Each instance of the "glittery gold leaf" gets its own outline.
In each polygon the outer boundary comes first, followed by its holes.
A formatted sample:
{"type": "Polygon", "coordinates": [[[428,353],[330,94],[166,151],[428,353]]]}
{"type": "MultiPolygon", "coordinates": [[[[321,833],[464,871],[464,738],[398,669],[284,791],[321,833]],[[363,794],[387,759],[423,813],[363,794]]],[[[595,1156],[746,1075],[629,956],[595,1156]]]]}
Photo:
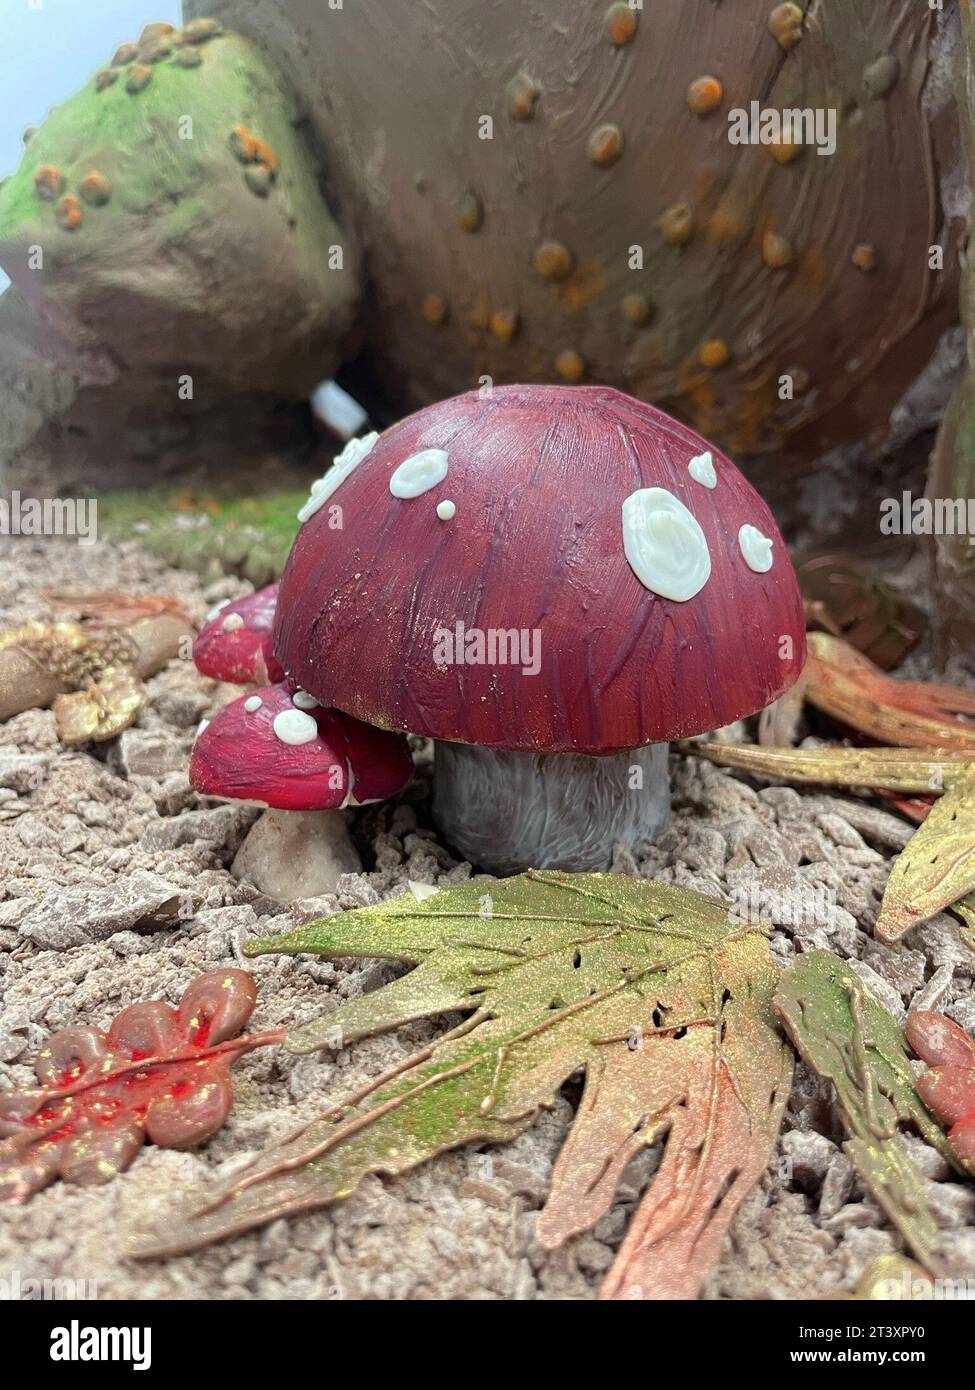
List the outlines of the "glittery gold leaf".
{"type": "Polygon", "coordinates": [[[592,1225],[609,1208],[625,1164],[642,1149],[665,1139],[662,1161],[603,1289],[604,1298],[694,1297],[743,1197],[763,1172],[775,1142],[793,1065],[770,1008],[777,974],[763,931],[730,917],[727,905],[692,892],[631,877],[533,872],[503,881],[460,884],[420,901],[408,896],[338,915],[250,947],[250,953],[309,952],[331,957],[387,957],[409,962],[416,968],[392,983],[290,1033],[287,1046],[297,1052],[342,1045],[417,1020],[460,1010],[466,1019],[329,1110],[302,1131],[199,1199],[136,1250],[143,1255],[188,1250],[282,1216],[322,1206],[352,1194],[368,1172],[395,1175],[463,1142],[505,1142],[523,1132],[572,1074],[585,1071],[585,1089],[574,1126],[555,1168],[552,1191],[537,1230],[547,1249],[592,1225]]]}
{"type": "Polygon", "coordinates": [[[114,738],[133,723],[147,702],[148,696],[145,686],[130,667],[108,668],[101,680],[88,682],[86,688],[78,692],[56,695],[52,706],[59,735],[64,744],[70,746],[89,741],[99,742],[114,738]]]}
{"type": "Polygon", "coordinates": [[[833,1083],[848,1136],[844,1147],[864,1182],[927,1269],[936,1268],[939,1228],[926,1200],[923,1178],[897,1134],[899,1124],[910,1124],[954,1166],[959,1168],[943,1132],[918,1095],[904,1035],[895,1019],[871,995],[848,964],[827,951],[817,951],[800,956],[793,969],[783,975],[773,1004],[796,1048],[810,1067],[833,1083]]]}

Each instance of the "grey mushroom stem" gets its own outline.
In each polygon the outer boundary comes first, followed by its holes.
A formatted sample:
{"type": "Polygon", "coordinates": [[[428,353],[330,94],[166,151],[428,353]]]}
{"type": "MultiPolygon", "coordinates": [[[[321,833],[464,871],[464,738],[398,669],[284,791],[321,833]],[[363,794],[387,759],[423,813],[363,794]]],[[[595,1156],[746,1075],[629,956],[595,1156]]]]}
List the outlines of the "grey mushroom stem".
{"type": "Polygon", "coordinates": [[[670,818],[668,744],[655,744],[606,756],[485,749],[474,745],[438,741],[435,746],[433,816],[451,844],[476,866],[498,874],[516,873],[530,867],[588,871],[609,870],[617,844],[637,852],[662,832],[670,818]]]}

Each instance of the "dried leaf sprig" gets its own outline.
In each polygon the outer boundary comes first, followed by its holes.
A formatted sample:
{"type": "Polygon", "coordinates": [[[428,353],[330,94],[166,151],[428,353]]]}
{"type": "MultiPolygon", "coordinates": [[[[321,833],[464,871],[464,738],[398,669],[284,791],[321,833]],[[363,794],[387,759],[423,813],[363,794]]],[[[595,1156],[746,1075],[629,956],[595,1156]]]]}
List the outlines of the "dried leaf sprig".
{"type": "Polygon", "coordinates": [[[890,677],[843,640],[824,632],[808,633],[809,656],[803,674],[803,691],[808,701],[837,720],[881,743],[929,749],[948,748],[975,750],[975,692],[954,686],[901,680],[890,677]]]}
{"type": "Polygon", "coordinates": [[[176,1010],[161,1001],[140,1002],[121,1010],[106,1033],[94,1027],[71,1027],[55,1032],[34,1061],[38,1087],[0,1092],[0,1201],[21,1203],[59,1176],[80,1186],[104,1183],[129,1166],[147,1139],[161,1147],[186,1148],[206,1140],[222,1126],[233,1104],[230,1065],[246,1051],[282,1041],[284,1029],[237,1038],[255,1006],[256,993],[252,977],[245,970],[227,969],[202,974],[188,986],[176,1010]]]}
{"type": "Polygon", "coordinates": [[[967,749],[942,748],[922,749],[899,747],[864,748],[836,747],[805,748],[775,747],[752,744],[685,740],[674,745],[680,752],[705,759],[719,766],[731,767],[753,775],[766,776],[801,785],[817,785],[894,792],[904,795],[938,796],[961,782],[970,763],[975,762],[975,753],[967,749]]]}

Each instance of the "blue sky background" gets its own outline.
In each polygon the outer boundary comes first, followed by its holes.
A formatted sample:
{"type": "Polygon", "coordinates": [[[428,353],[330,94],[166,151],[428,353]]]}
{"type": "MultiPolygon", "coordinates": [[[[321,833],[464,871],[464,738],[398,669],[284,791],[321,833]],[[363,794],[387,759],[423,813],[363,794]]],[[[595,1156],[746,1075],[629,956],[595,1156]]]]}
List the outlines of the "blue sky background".
{"type": "MultiPolygon", "coordinates": [[[[22,132],[25,126],[40,123],[50,107],[63,101],[84,84],[122,41],[136,38],[145,22],[159,20],[180,23],[180,0],[0,0],[0,178],[14,170],[23,156],[22,132]]],[[[0,290],[8,283],[0,271],[0,290]]]]}

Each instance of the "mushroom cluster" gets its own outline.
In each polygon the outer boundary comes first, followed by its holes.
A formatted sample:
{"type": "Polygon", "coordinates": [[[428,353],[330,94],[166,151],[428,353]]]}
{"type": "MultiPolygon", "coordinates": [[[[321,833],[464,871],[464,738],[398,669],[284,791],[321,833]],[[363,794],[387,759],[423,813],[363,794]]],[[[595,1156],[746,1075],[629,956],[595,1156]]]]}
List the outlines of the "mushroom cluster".
{"type": "Polygon", "coordinates": [[[340,711],[322,708],[314,696],[283,679],[284,673],[271,648],[271,630],[278,585],[272,585],[245,598],[220,605],[209,617],[193,645],[197,669],[216,680],[250,686],[249,692],[223,707],[212,720],[202,722],[191,755],[190,776],[194,789],[207,796],[243,800],[266,808],[265,813],[251,830],[235,862],[235,870],[273,897],[307,897],[331,890],[339,873],[360,867],[340,810],[384,799],[402,790],[412,778],[413,763],[406,738],[368,725],[340,711]]]}
{"type": "MultiPolygon", "coordinates": [[[[606,869],[618,844],[637,849],[662,830],[669,816],[667,742],[720,727],[767,706],[796,680],[806,655],[803,610],[795,574],[769,509],[731,461],[691,429],[612,388],[511,386],[449,398],[348,446],[335,467],[313,490],[278,591],[272,651],[292,688],[371,727],[435,739],[434,815],[451,844],[485,870],[513,873],[527,866],[606,869]]],[[[200,740],[197,768],[213,740],[200,740]]]]}

